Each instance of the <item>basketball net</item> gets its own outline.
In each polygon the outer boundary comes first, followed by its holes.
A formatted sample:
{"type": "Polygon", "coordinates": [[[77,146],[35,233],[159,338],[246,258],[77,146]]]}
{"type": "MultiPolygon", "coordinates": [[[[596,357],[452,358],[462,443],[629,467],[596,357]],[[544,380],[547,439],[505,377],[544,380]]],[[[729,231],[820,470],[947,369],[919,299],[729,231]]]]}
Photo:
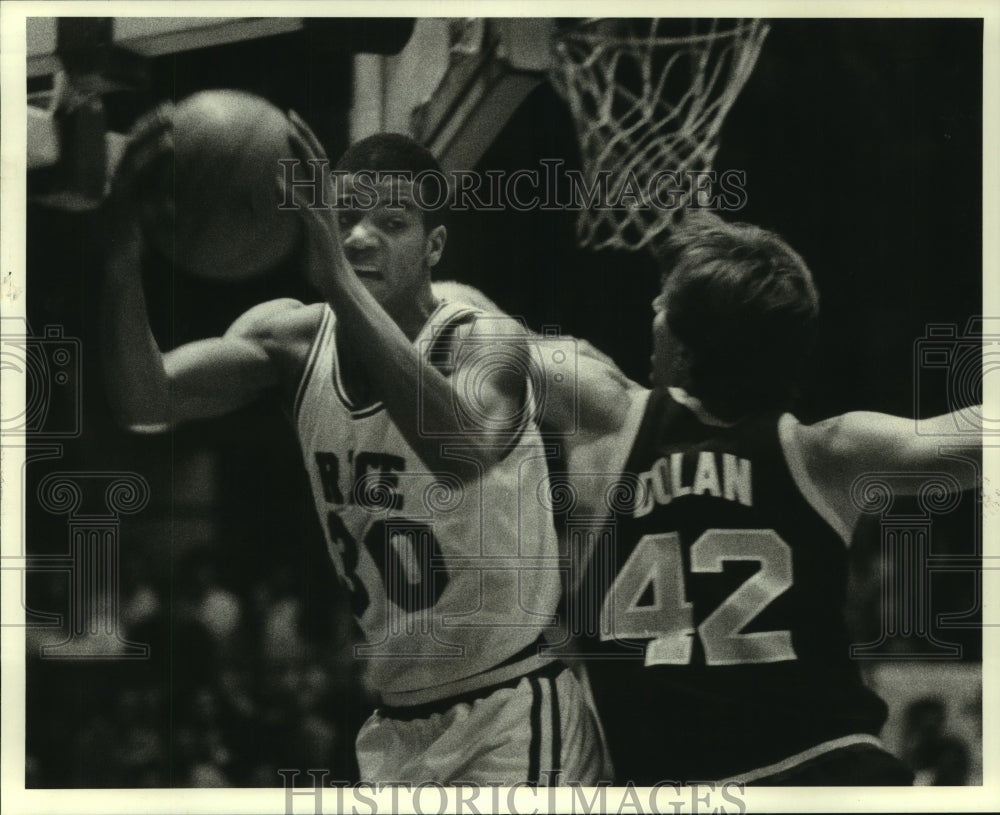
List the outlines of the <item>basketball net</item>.
{"type": "Polygon", "coordinates": [[[723,121],[752,71],[769,28],[761,20],[590,19],[556,36],[551,82],[568,104],[574,120],[586,178],[593,184],[606,177],[609,206],[581,206],[577,217],[577,240],[580,247],[637,250],[651,243],[681,217],[691,198],[688,171],[711,170],[723,121]],[[673,171],[672,177],[664,177],[660,171],[673,171]]]}

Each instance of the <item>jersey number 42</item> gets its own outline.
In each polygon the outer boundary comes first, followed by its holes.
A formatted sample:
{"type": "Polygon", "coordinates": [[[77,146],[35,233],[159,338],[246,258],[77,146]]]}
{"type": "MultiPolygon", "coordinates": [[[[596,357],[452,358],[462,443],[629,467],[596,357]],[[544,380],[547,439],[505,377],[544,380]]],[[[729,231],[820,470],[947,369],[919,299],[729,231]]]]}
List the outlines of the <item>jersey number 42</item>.
{"type": "Polygon", "coordinates": [[[761,568],[731,594],[694,629],[692,603],[687,602],[680,536],[676,533],[651,534],[642,537],[614,580],[602,604],[600,626],[602,640],[650,639],[645,652],[645,665],[687,665],[691,659],[695,634],[702,640],[707,665],[729,665],[777,662],[797,659],[789,630],[741,633],[745,627],[792,584],[791,548],[772,530],[707,529],[689,549],[692,573],[721,573],[724,561],[758,561],[761,568]],[[652,603],[639,605],[640,599],[649,594],[652,589],[652,603]]]}

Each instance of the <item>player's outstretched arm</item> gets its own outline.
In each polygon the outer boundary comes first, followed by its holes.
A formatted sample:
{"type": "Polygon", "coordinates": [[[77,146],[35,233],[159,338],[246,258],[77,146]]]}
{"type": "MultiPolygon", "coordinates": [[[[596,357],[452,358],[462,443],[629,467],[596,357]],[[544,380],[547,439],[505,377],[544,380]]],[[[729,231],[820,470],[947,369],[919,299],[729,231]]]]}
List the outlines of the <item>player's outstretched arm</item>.
{"type": "Polygon", "coordinates": [[[576,378],[572,380],[567,378],[547,385],[542,422],[547,429],[566,437],[572,444],[572,437],[579,436],[581,441],[617,434],[626,422],[637,401],[644,402],[650,391],[628,378],[610,357],[585,340],[567,336],[572,343],[576,356],[576,378]]]}
{"type": "Polygon", "coordinates": [[[158,432],[189,420],[223,415],[248,403],[278,381],[278,368],[266,342],[267,328],[274,320],[274,312],[287,309],[287,303],[266,304],[247,313],[222,337],[192,343],[162,354],[150,327],[141,273],[143,238],[138,213],[144,202],[139,194],[146,175],[156,162],[168,159],[171,150],[169,109],[160,109],[139,122],[121,161],[110,204],[112,220],[103,301],[103,353],[107,394],[114,417],[121,426],[137,432],[158,432]]]}
{"type": "MultiPolygon", "coordinates": [[[[650,391],[627,377],[610,356],[602,352],[586,340],[562,334],[558,339],[564,341],[574,354],[573,366],[577,376],[545,377],[544,359],[539,364],[544,391],[541,400],[542,411],[541,422],[546,429],[560,436],[570,437],[614,434],[624,423],[628,411],[637,399],[644,399],[650,391]]],[[[465,303],[493,314],[509,316],[482,292],[470,285],[453,281],[438,281],[431,286],[438,297],[465,303]]],[[[529,331],[530,337],[544,344],[547,340],[529,331]]]]}
{"type": "Polygon", "coordinates": [[[809,426],[797,426],[796,441],[802,451],[810,478],[828,498],[830,503],[849,529],[853,530],[860,514],[851,497],[851,489],[857,479],[868,474],[883,474],[897,495],[907,495],[919,486],[915,481],[905,479],[893,481],[890,474],[915,472],[942,473],[950,475],[961,490],[977,488],[978,470],[968,464],[968,455],[981,461],[981,437],[973,435],[956,436],[956,428],[981,428],[981,407],[972,407],[927,419],[917,420],[873,412],[860,411],[847,413],[809,426]],[[941,447],[963,447],[963,457],[942,455],[941,447]]]}
{"type": "MultiPolygon", "coordinates": [[[[541,408],[540,423],[559,443],[572,469],[592,474],[605,472],[615,478],[619,476],[637,429],[649,390],[628,378],[610,357],[585,340],[566,335],[557,338],[574,356],[571,367],[576,376],[568,376],[559,371],[557,376],[548,376],[545,367],[545,346],[553,340],[531,334],[537,350],[542,352],[535,359],[543,392],[538,395],[541,408]]],[[[505,314],[500,308],[474,287],[451,280],[433,284],[435,294],[474,306],[495,314],[505,314]]]]}

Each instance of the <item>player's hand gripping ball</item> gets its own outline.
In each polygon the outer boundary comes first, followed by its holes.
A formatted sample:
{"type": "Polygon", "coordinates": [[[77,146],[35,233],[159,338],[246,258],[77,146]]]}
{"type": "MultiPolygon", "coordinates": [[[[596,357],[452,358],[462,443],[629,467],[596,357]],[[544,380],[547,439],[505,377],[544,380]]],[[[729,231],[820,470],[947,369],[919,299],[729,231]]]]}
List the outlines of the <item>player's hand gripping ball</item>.
{"type": "Polygon", "coordinates": [[[144,232],[149,242],[182,270],[207,279],[237,281],[256,277],[275,267],[297,244],[301,221],[294,210],[281,210],[280,159],[294,158],[289,140],[290,123],[284,113],[261,97],[233,90],[213,90],[196,93],[177,104],[171,112],[172,159],[162,165],[157,177],[142,185],[140,209],[144,232]]]}

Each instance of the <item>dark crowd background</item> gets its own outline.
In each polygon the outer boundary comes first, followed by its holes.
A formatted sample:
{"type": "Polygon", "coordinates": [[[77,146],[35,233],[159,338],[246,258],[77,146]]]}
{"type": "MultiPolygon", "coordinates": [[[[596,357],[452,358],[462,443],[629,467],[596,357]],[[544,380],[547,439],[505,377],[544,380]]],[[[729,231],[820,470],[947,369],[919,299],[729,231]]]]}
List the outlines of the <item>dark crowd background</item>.
{"type": "MultiPolygon", "coordinates": [[[[371,705],[350,657],[355,631],[326,555],[293,431],[277,404],[261,403],[233,416],[154,437],[130,436],[112,425],[102,388],[99,309],[105,213],[68,213],[29,205],[27,216],[28,320],[35,334],[52,325],[80,341],[82,434],[63,443],[61,456],[29,464],[26,477],[27,547],[32,556],[67,552],[67,521],[34,500],[40,481],[52,471],[131,471],[149,481],[150,504],[121,523],[120,619],[125,639],[151,646],[149,660],[75,661],[39,658],[39,646],[65,639],[65,631],[40,625],[28,628],[26,784],[40,787],[280,786],[279,769],[327,768],[332,778],[353,779],[352,738],[371,705]]],[[[964,390],[945,370],[914,367],[915,346],[930,324],[956,324],[955,348],[962,345],[967,318],[981,314],[982,24],[977,20],[775,20],[757,66],[724,128],[716,168],[746,171],[748,201],[737,217],[778,231],[803,255],[815,274],[822,298],[821,338],[804,380],[798,414],[806,422],[855,408],[925,416],[947,411],[964,390]]],[[[648,376],[650,305],[659,275],[646,255],[576,249],[572,212],[490,212],[456,215],[439,277],[473,283],[535,329],[551,325],[594,342],[640,382],[648,376]]],[[[151,59],[149,91],[142,97],[110,94],[105,100],[112,129],[125,132],[142,109],[208,87],[237,87],[255,92],[306,117],[334,158],[346,147],[352,57],[332,33],[313,30],[151,59]]],[[[315,299],[298,278],[294,258],[264,279],[241,285],[206,284],[151,258],[145,275],[154,330],[164,348],[220,332],[248,306],[279,294],[315,299]]],[[[480,163],[479,169],[535,169],[540,158],[564,158],[568,168],[580,166],[569,115],[545,84],[526,100],[480,163]]],[[[969,771],[942,721],[943,700],[930,693],[907,712],[910,762],[928,778],[964,784],[969,771]]],[[[960,645],[966,664],[982,659],[976,612],[967,628],[940,629],[937,614],[975,610],[980,582],[974,571],[933,574],[934,637],[960,645]]],[[[854,548],[856,583],[849,615],[859,643],[877,639],[880,624],[878,526],[872,521],[854,548]]],[[[957,555],[975,553],[978,504],[967,494],[957,510],[933,520],[932,550],[957,555]]],[[[30,573],[25,601],[31,613],[65,614],[69,588],[65,574],[30,573]]]]}

